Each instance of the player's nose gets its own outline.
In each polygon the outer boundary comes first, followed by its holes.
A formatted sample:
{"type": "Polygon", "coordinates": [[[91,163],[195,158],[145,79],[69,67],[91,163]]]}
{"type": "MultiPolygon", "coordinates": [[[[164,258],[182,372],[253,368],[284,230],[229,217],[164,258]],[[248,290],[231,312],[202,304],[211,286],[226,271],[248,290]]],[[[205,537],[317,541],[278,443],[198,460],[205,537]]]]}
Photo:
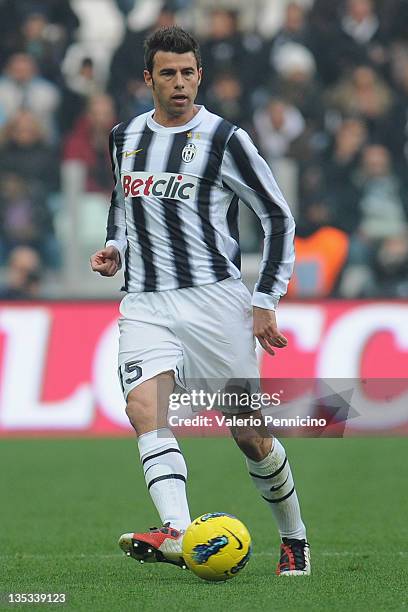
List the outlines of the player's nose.
{"type": "Polygon", "coordinates": [[[182,89],[184,88],[184,84],[183,79],[181,72],[177,72],[179,73],[176,73],[176,78],[175,87],[178,89],[182,89]]]}

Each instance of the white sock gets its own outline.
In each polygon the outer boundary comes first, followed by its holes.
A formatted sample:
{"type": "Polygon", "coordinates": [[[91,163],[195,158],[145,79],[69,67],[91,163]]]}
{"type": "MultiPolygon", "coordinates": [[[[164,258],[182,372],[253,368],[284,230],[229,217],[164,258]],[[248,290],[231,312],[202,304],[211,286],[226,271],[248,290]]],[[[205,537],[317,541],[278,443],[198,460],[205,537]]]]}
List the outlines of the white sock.
{"type": "Polygon", "coordinates": [[[261,462],[255,462],[247,457],[247,464],[250,475],[256,487],[270,507],[277,524],[281,538],[306,539],[306,528],[302,521],[299,504],[289,463],[283,446],[275,437],[271,451],[261,462]]]}
{"type": "Polygon", "coordinates": [[[167,427],[140,435],[138,439],[139,451],[147,487],[161,519],[162,523],[170,522],[171,526],[184,531],[191,522],[186,493],[187,470],[184,458],[179,448],[177,441],[171,431],[167,427]]]}

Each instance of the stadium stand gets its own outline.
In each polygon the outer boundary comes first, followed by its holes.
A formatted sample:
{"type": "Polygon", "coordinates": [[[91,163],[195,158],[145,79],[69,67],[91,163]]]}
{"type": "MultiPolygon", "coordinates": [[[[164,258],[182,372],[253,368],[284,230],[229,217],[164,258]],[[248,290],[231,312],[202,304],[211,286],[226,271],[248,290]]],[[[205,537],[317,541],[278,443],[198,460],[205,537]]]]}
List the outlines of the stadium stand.
{"type": "MultiPolygon", "coordinates": [[[[101,284],[88,268],[88,255],[103,242],[111,179],[106,139],[112,125],[150,108],[150,95],[143,81],[142,40],[158,26],[177,23],[190,29],[201,39],[205,75],[198,101],[247,130],[271,166],[295,214],[299,230],[297,240],[300,254],[291,296],[408,297],[408,200],[407,196],[408,126],[408,0],[301,0],[295,1],[193,0],[0,0],[0,274],[5,284],[1,295],[57,297],[115,295],[120,283],[115,279],[101,284]],[[20,255],[32,264],[35,291],[8,291],[6,286],[20,255]],[[339,244],[336,258],[330,248],[331,240],[339,244]]],[[[262,237],[257,219],[244,208],[241,223],[245,267],[250,273],[256,270],[262,237]]]]}

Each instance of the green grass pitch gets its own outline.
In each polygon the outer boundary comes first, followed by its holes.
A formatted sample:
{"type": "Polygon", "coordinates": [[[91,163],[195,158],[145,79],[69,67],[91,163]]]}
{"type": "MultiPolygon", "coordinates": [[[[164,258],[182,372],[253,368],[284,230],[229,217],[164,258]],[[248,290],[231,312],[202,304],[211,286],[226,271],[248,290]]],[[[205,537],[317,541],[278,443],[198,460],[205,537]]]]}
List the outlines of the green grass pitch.
{"type": "MultiPolygon", "coordinates": [[[[146,490],[138,460],[137,444],[134,439],[101,439],[1,440],[0,445],[1,485],[0,592],[67,593],[68,603],[64,605],[38,605],[34,608],[101,611],[156,610],[266,611],[399,610],[408,608],[408,550],[407,439],[292,439],[284,441],[291,461],[311,545],[313,576],[281,579],[274,575],[278,551],[278,537],[268,508],[259,498],[247,475],[243,458],[230,439],[186,439],[181,442],[189,467],[188,493],[193,517],[211,511],[223,511],[235,514],[246,524],[252,534],[254,553],[247,567],[233,580],[220,584],[202,582],[189,572],[161,564],[141,565],[123,555],[117,546],[118,536],[123,532],[146,528],[159,522],[146,490]]],[[[0,609],[33,609],[34,605],[8,606],[2,601],[0,609]]]]}

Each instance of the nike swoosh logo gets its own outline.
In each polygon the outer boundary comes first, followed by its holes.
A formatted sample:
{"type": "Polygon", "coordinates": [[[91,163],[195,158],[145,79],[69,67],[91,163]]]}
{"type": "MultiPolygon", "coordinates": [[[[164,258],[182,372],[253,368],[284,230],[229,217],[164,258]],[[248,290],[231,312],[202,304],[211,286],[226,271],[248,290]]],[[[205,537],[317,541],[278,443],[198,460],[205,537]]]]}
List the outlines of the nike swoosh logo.
{"type": "Polygon", "coordinates": [[[135,155],[140,152],[144,150],[143,149],[139,149],[137,150],[132,151],[128,152],[125,152],[125,158],[127,158],[131,156],[135,155]]]}
{"type": "Polygon", "coordinates": [[[229,530],[229,529],[225,528],[226,532],[227,530],[237,542],[238,544],[237,550],[241,550],[243,547],[243,545],[239,538],[233,533],[229,530]]]}
{"type": "Polygon", "coordinates": [[[285,485],[288,479],[289,475],[288,473],[288,475],[284,482],[280,485],[275,487],[273,485],[270,489],[270,492],[274,492],[278,490],[284,486],[284,483],[285,485]]]}

